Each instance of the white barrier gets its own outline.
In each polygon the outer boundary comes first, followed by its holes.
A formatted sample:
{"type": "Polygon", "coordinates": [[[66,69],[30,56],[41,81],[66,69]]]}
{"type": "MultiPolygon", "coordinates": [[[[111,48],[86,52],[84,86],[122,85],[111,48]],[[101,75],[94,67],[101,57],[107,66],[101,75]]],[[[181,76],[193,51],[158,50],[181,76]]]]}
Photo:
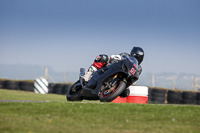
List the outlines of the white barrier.
{"type": "Polygon", "coordinates": [[[148,87],[144,86],[131,86],[129,87],[130,91],[130,96],[148,96],[148,87]]]}
{"type": "Polygon", "coordinates": [[[35,80],[34,83],[34,91],[35,93],[44,94],[48,93],[48,81],[44,78],[39,78],[35,80]]]}
{"type": "Polygon", "coordinates": [[[128,97],[127,98],[127,103],[136,103],[143,104],[147,104],[148,100],[148,87],[144,86],[130,86],[129,89],[130,89],[130,93],[128,97]]]}
{"type": "Polygon", "coordinates": [[[112,103],[134,103],[143,104],[147,104],[148,100],[148,90],[149,88],[145,86],[130,86],[129,89],[130,89],[130,93],[128,97],[125,98],[121,98],[119,95],[114,101],[113,99],[112,103]]]}

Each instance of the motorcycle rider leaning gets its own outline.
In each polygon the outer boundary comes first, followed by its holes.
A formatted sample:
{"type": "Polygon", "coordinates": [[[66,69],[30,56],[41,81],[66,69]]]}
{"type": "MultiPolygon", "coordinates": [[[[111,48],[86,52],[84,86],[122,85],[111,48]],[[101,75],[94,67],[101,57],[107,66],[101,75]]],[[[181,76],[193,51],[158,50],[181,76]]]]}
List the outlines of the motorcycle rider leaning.
{"type": "Polygon", "coordinates": [[[82,82],[88,82],[94,73],[95,72],[99,69],[100,69],[104,67],[109,63],[115,63],[121,60],[125,59],[125,56],[130,56],[135,57],[138,61],[138,66],[139,74],[141,74],[142,70],[142,69],[141,65],[140,65],[143,60],[144,56],[144,50],[140,47],[133,47],[133,48],[130,53],[131,54],[126,53],[122,53],[118,55],[111,55],[110,60],[108,56],[109,55],[101,54],[95,58],[94,63],[90,66],[88,70],[82,78],[84,81],[82,82]]]}

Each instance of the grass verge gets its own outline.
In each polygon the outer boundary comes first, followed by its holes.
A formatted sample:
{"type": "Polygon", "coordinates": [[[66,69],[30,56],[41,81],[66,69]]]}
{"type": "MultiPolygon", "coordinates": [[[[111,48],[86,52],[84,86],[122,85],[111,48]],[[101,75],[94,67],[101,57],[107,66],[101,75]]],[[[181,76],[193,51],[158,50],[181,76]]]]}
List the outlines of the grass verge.
{"type": "Polygon", "coordinates": [[[12,96],[12,91],[0,90],[0,100],[35,100],[36,99],[41,101],[45,100],[52,101],[56,101],[58,102],[38,103],[31,102],[29,103],[15,103],[17,102],[0,103],[0,129],[1,133],[8,132],[22,133],[21,132],[27,133],[62,132],[68,132],[66,133],[75,132],[100,133],[109,132],[122,133],[120,132],[130,133],[139,132],[154,133],[158,133],[162,132],[166,133],[173,132],[181,132],[185,133],[192,132],[196,133],[200,131],[200,106],[194,106],[186,105],[182,106],[176,105],[155,105],[128,104],[102,103],[83,101],[85,102],[66,102],[65,96],[55,95],[50,95],[50,94],[38,96],[39,94],[30,93],[22,92],[17,92],[13,91],[14,94],[12,96]],[[33,99],[27,99],[26,94],[30,97],[33,99]]]}
{"type": "Polygon", "coordinates": [[[65,101],[66,103],[66,96],[64,95],[49,94],[43,95],[45,94],[37,94],[33,92],[29,92],[21,91],[12,90],[0,89],[0,100],[21,100],[36,101],[65,101]]]}

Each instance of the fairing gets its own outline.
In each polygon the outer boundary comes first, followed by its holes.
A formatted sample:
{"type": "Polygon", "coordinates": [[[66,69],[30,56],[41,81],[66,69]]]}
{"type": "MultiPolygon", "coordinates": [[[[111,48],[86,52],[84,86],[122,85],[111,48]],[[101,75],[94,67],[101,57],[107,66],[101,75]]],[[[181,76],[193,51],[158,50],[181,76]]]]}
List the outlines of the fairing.
{"type": "Polygon", "coordinates": [[[86,86],[86,90],[87,88],[91,88],[92,89],[92,93],[98,95],[99,90],[103,83],[105,81],[110,77],[114,76],[115,74],[119,73],[123,74],[123,78],[126,79],[127,83],[127,87],[137,80],[138,80],[139,76],[138,68],[138,64],[137,60],[133,57],[129,57],[127,56],[124,60],[120,61],[117,63],[112,64],[101,69],[95,72],[93,76],[90,80],[86,86]]]}

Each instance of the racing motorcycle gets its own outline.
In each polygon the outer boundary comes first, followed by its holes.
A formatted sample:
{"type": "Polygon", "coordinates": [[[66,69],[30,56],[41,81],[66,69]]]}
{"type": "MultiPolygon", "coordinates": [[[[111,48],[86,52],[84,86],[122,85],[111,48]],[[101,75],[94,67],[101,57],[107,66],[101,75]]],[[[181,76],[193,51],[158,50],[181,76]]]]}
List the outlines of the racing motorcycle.
{"type": "Polygon", "coordinates": [[[131,92],[128,88],[127,90],[128,87],[139,79],[138,62],[136,58],[134,57],[129,56],[125,56],[124,59],[115,63],[111,63],[104,67],[96,71],[88,82],[86,84],[81,78],[85,73],[85,69],[83,68],[80,69],[80,76],[79,80],[72,85],[68,91],[66,95],[68,101],[80,101],[84,99],[89,100],[99,100],[102,102],[109,102],[113,100],[119,96],[123,97],[123,95],[128,95],[126,94],[131,92]]]}

